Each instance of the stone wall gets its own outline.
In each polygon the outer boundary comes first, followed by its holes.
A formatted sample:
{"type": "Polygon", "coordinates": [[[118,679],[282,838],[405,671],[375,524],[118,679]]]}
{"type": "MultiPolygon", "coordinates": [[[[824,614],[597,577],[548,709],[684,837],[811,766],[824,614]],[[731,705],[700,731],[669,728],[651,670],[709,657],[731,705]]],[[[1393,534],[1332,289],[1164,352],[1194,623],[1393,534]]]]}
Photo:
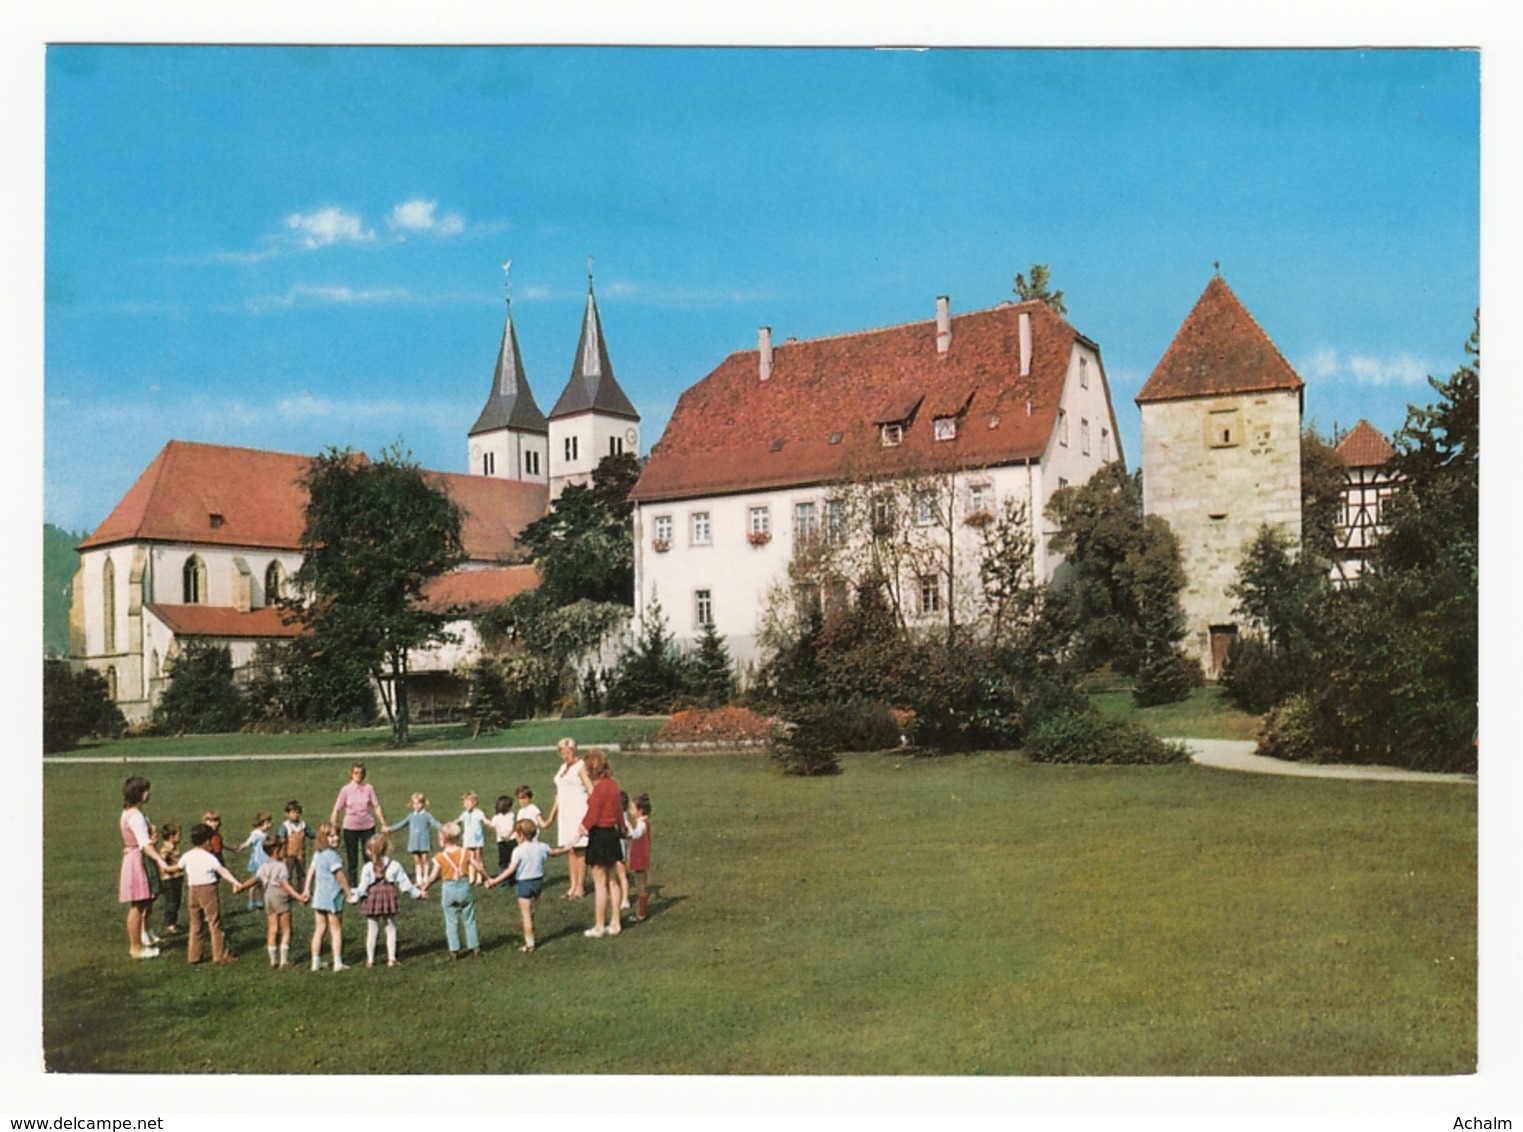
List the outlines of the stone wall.
{"type": "Polygon", "coordinates": [[[1235,579],[1243,548],[1265,523],[1277,525],[1298,543],[1301,526],[1300,489],[1301,395],[1296,390],[1143,403],[1141,410],[1144,510],[1167,519],[1179,540],[1187,582],[1182,598],[1188,626],[1184,647],[1213,674],[1210,627],[1235,625],[1234,600],[1226,591],[1235,579]]]}

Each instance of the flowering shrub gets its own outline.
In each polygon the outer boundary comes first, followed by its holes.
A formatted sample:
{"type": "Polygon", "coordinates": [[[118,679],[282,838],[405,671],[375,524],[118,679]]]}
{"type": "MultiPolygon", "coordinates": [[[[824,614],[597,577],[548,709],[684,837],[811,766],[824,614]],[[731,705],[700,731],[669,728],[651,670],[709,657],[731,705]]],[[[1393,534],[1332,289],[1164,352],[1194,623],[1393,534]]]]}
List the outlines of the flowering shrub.
{"type": "Polygon", "coordinates": [[[670,540],[661,538],[655,538],[652,542],[652,548],[657,553],[666,553],[671,548],[670,540]]]}
{"type": "Polygon", "coordinates": [[[752,531],[747,536],[747,540],[750,545],[754,547],[760,547],[765,545],[770,542],[772,537],[770,531],[752,531]]]}
{"type": "Polygon", "coordinates": [[[990,524],[993,520],[993,516],[987,511],[980,510],[971,513],[967,515],[964,521],[966,525],[976,528],[982,528],[990,524]]]}
{"type": "Polygon", "coordinates": [[[750,745],[768,742],[773,735],[774,721],[746,708],[731,706],[710,710],[689,710],[676,712],[662,726],[656,737],[656,743],[701,744],[720,746],[737,744],[750,745]]]}
{"type": "Polygon", "coordinates": [[[913,708],[901,708],[889,707],[889,714],[899,732],[902,746],[912,746],[917,714],[913,708]]]}

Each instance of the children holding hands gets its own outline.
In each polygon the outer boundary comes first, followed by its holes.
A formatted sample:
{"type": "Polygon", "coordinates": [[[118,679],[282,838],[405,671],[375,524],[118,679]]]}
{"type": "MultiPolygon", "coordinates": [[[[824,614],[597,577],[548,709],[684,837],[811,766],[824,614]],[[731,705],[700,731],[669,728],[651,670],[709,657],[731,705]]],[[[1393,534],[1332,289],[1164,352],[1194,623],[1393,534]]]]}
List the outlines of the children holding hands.
{"type": "Polygon", "coordinates": [[[434,857],[421,890],[425,898],[434,880],[443,878],[441,901],[448,949],[451,959],[458,959],[461,946],[461,932],[463,928],[465,944],[477,958],[481,953],[471,884],[482,877],[477,858],[461,844],[461,826],[455,822],[448,822],[440,829],[441,851],[434,857]]]}
{"type": "Polygon", "coordinates": [[[311,969],[315,972],[322,968],[321,952],[325,930],[331,939],[332,969],[336,972],[346,969],[342,959],[342,910],[346,899],[353,903],[353,892],[344,871],[343,861],[337,850],[339,835],[335,823],[325,822],[319,825],[315,839],[318,847],[308,871],[302,894],[303,901],[309,901],[315,913],[315,926],[311,946],[311,969]]]}
{"type": "Polygon", "coordinates": [[[399,966],[397,955],[397,930],[395,920],[398,910],[398,889],[420,899],[424,893],[409,879],[405,867],[388,857],[389,841],[384,835],[375,835],[368,841],[366,848],[368,859],[361,872],[360,882],[353,895],[361,904],[361,909],[367,918],[366,954],[368,967],[374,967],[376,943],[380,927],[384,924],[389,968],[399,966]]]}
{"type": "Polygon", "coordinates": [[[279,836],[269,835],[263,844],[265,859],[256,871],[254,878],[261,887],[263,894],[262,905],[266,912],[267,924],[267,949],[271,968],[290,968],[289,955],[292,929],[291,900],[305,904],[308,898],[291,885],[289,869],[284,860],[285,842],[279,836]]]}
{"type": "Polygon", "coordinates": [[[414,880],[420,888],[428,866],[432,843],[431,832],[441,828],[441,823],[429,812],[427,799],[422,792],[414,792],[411,797],[411,812],[399,822],[388,827],[386,832],[391,833],[405,827],[408,831],[408,850],[412,855],[414,863],[414,880]]]}
{"type": "Polygon", "coordinates": [[[485,882],[487,889],[506,882],[510,877],[516,877],[516,886],[525,943],[519,950],[531,954],[535,949],[533,917],[542,891],[545,861],[550,857],[570,853],[571,845],[563,846],[552,850],[549,846],[537,840],[539,829],[532,820],[522,819],[515,826],[516,845],[512,853],[510,863],[501,873],[485,882]]]}
{"type": "Polygon", "coordinates": [[[225,936],[220,919],[219,879],[227,881],[236,894],[254,886],[258,878],[252,877],[241,883],[234,877],[209,849],[215,831],[205,822],[193,826],[191,833],[192,849],[181,857],[180,864],[188,889],[189,930],[187,952],[188,963],[198,963],[202,955],[202,930],[209,936],[213,964],[230,964],[235,960],[227,949],[225,936]]]}

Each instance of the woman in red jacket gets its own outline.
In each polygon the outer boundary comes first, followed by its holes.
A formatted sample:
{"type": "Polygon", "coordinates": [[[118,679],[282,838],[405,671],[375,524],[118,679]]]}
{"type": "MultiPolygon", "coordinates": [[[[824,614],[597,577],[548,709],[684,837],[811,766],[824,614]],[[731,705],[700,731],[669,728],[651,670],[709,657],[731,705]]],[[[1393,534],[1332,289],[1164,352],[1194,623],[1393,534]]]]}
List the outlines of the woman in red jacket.
{"type": "Polygon", "coordinates": [[[613,777],[606,753],[591,749],[584,758],[585,769],[593,784],[581,826],[587,837],[586,860],[593,878],[595,923],[584,935],[593,938],[619,934],[621,930],[615,866],[620,859],[620,838],[625,828],[625,818],[620,798],[620,787],[613,777]],[[608,925],[604,928],[605,911],[608,925]]]}

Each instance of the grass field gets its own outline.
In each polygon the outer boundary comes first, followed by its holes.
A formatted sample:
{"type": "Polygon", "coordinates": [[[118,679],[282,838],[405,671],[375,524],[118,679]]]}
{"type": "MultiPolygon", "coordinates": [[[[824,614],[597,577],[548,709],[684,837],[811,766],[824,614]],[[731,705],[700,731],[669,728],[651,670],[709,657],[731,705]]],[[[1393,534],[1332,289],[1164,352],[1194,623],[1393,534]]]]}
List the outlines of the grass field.
{"type": "MultiPolygon", "coordinates": [[[[931,759],[848,755],[839,778],[784,779],[764,756],[618,756],[614,768],[624,788],[653,794],[653,917],[612,940],[583,939],[591,907],[563,901],[565,865],[552,861],[534,955],[520,955],[515,903],[505,893],[480,893],[485,958],[448,963],[436,897],[403,907],[401,969],[271,972],[263,954],[263,918],[223,893],[237,965],[188,967],[179,943],[154,962],[129,962],[115,890],[119,840],[114,824],[122,777],[141,768],[154,782],[151,817],[187,821],[215,805],[236,843],[255,809],[277,810],[295,795],[314,819],[331,805],[351,753],[341,748],[331,761],[159,765],[49,765],[45,770],[44,1048],[49,1069],[68,1072],[896,1074],[982,1075],[1463,1074],[1476,1068],[1476,792],[1473,786],[1273,778],[1196,768],[1071,768],[1032,765],[1012,753],[931,759]]],[[[548,804],[554,756],[521,753],[375,760],[370,773],[390,816],[421,788],[442,819],[469,787],[488,797],[528,781],[548,804]]],[[[348,962],[363,962],[364,919],[346,913],[348,962]]],[[[296,947],[305,953],[312,915],[297,911],[296,947]]],[[[162,744],[142,740],[123,751],[153,754],[162,744]]],[[[294,736],[287,748],[311,750],[310,736],[294,736]]]]}
{"type": "Polygon", "coordinates": [[[1129,684],[1115,682],[1090,688],[1090,699],[1106,717],[1130,720],[1143,726],[1159,737],[1184,737],[1208,739],[1253,740],[1258,737],[1259,718],[1239,710],[1229,703],[1218,686],[1210,685],[1192,690],[1188,699],[1179,703],[1143,708],[1136,708],[1129,684]]]}

